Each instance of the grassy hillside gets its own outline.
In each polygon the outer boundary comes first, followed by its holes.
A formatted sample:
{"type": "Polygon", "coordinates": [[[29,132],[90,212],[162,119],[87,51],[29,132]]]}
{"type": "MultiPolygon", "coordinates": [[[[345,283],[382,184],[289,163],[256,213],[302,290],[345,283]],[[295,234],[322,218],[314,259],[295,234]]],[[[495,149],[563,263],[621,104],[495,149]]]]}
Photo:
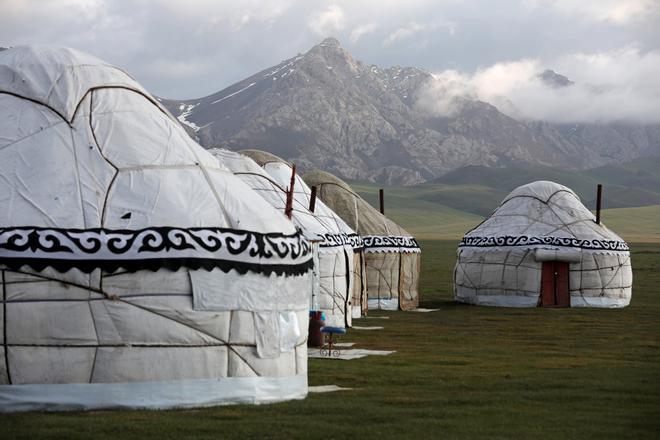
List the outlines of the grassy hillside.
{"type": "Polygon", "coordinates": [[[602,212],[602,220],[605,225],[629,242],[647,242],[660,243],[660,205],[633,208],[629,208],[607,209],[602,212]]]}
{"type": "Polygon", "coordinates": [[[609,208],[635,207],[660,204],[660,158],[645,158],[630,163],[606,166],[583,171],[568,171],[539,167],[524,167],[492,168],[477,166],[468,166],[449,173],[428,183],[414,187],[421,194],[421,198],[469,212],[482,215],[493,210],[504,196],[518,186],[537,180],[550,180],[567,186],[575,191],[588,208],[595,208],[596,185],[600,183],[604,185],[604,207],[609,208]],[[471,196],[469,205],[462,196],[471,196]]]}
{"type": "MultiPolygon", "coordinates": [[[[464,233],[480,223],[492,210],[486,206],[489,201],[495,208],[506,194],[484,191],[482,187],[471,185],[462,185],[463,197],[455,202],[460,206],[479,206],[478,210],[485,214],[479,215],[450,207],[435,201],[444,201],[441,197],[432,200],[430,196],[433,192],[425,191],[419,187],[385,187],[385,207],[386,215],[401,225],[416,237],[423,239],[445,239],[458,240],[464,233]]],[[[602,213],[603,223],[625,239],[634,242],[660,242],[660,204],[651,206],[627,208],[604,209],[602,213]]],[[[375,207],[378,208],[378,186],[371,184],[353,182],[352,187],[375,207]]]]}
{"type": "MultiPolygon", "coordinates": [[[[441,239],[459,239],[469,229],[475,226],[483,220],[482,216],[459,210],[432,202],[416,198],[413,188],[408,187],[390,187],[385,190],[385,211],[387,216],[402,226],[418,238],[441,239]]],[[[378,209],[379,205],[378,198],[378,187],[374,185],[353,183],[352,187],[373,206],[378,209]]]]}

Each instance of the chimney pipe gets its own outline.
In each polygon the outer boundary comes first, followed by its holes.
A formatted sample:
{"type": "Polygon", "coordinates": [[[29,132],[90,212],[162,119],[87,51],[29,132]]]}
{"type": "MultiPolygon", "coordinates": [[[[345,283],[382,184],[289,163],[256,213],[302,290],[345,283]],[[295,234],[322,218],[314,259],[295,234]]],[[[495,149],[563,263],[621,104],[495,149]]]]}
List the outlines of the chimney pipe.
{"type": "Polygon", "coordinates": [[[312,186],[311,189],[311,194],[309,207],[309,211],[313,213],[314,213],[316,200],[317,194],[317,188],[316,186],[312,186]]]}
{"type": "Polygon", "coordinates": [[[596,211],[596,223],[600,225],[601,213],[602,190],[602,184],[598,184],[597,187],[596,211]]]}
{"type": "Polygon", "coordinates": [[[288,189],[287,194],[285,210],[285,214],[290,220],[292,216],[293,206],[293,198],[295,181],[296,171],[296,165],[293,163],[290,185],[288,189]]]}
{"type": "Polygon", "coordinates": [[[380,210],[380,214],[384,214],[384,189],[380,188],[382,189],[379,189],[380,210]]]}

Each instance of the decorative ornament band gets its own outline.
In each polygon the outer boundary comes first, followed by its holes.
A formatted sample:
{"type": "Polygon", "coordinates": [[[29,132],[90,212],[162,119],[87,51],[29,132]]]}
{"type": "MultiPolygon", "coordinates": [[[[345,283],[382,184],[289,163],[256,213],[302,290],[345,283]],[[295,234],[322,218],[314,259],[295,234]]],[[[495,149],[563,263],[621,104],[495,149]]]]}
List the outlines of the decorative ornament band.
{"type": "Polygon", "coordinates": [[[359,249],[363,248],[363,241],[362,237],[355,233],[348,234],[344,233],[335,234],[331,233],[327,233],[322,236],[324,241],[320,243],[320,247],[334,247],[347,245],[352,247],[354,249],[359,249]]]}
{"type": "Polygon", "coordinates": [[[365,252],[369,253],[382,252],[389,252],[418,253],[422,251],[414,237],[404,236],[363,236],[363,240],[365,252]]]}
{"type": "Polygon", "coordinates": [[[627,243],[623,241],[594,239],[590,240],[567,237],[543,236],[493,236],[489,237],[471,236],[465,236],[460,242],[459,247],[489,247],[512,246],[526,246],[545,245],[576,248],[592,250],[619,251],[629,251],[629,247],[627,243]]]}
{"type": "Polygon", "coordinates": [[[201,268],[210,269],[219,268],[225,272],[234,269],[242,273],[249,271],[268,274],[300,275],[309,270],[313,265],[311,247],[299,231],[290,235],[275,233],[260,233],[222,228],[193,228],[155,227],[138,230],[84,229],[69,229],[30,227],[0,228],[0,263],[15,269],[25,264],[39,271],[50,266],[61,272],[76,268],[88,273],[96,269],[114,271],[120,268],[130,271],[166,268],[175,270],[183,266],[195,269],[201,268]]]}

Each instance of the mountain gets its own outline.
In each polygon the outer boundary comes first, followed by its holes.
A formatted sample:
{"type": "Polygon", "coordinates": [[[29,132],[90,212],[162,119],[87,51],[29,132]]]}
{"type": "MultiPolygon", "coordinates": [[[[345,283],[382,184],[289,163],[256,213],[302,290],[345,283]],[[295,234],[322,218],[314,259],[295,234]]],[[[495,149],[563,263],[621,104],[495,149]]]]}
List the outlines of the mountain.
{"type": "MultiPolygon", "coordinates": [[[[346,178],[391,184],[411,185],[430,180],[468,165],[489,167],[538,166],[576,170],[630,161],[640,157],[660,155],[660,126],[574,124],[562,125],[539,121],[520,121],[503,114],[494,105],[474,100],[463,100],[457,113],[450,117],[433,117],[416,105],[432,75],[424,70],[412,67],[393,67],[384,69],[355,60],[336,39],[328,38],[308,51],[249,77],[215,94],[195,100],[160,100],[203,146],[233,149],[261,148],[295,162],[302,171],[318,167],[346,178]]],[[[551,87],[567,87],[572,83],[569,79],[553,71],[540,73],[540,78],[551,87]]]]}
{"type": "Polygon", "coordinates": [[[548,86],[555,88],[560,88],[569,86],[574,84],[574,82],[570,80],[565,76],[558,73],[550,69],[547,69],[537,75],[542,82],[548,86]]]}

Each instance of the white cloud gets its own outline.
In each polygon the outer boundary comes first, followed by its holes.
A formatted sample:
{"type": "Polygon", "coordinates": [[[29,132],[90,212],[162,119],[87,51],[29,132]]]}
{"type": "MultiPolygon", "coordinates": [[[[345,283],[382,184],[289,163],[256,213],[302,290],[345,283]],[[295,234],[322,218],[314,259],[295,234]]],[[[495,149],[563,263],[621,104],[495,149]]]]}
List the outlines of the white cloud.
{"type": "Polygon", "coordinates": [[[363,36],[374,32],[378,27],[376,23],[369,23],[367,24],[359,25],[352,30],[350,34],[349,39],[352,43],[356,42],[363,36]]]}
{"type": "Polygon", "coordinates": [[[343,29],[346,24],[346,18],[343,9],[337,5],[333,4],[323,11],[318,11],[313,14],[309,22],[310,29],[320,36],[329,36],[343,29]]]}
{"type": "Polygon", "coordinates": [[[498,0],[497,7],[485,7],[485,0],[322,0],[9,0],[0,0],[0,47],[27,44],[50,44],[68,46],[91,53],[130,72],[150,90],[160,95],[181,98],[209,94],[318,44],[323,37],[336,36],[357,59],[385,67],[397,64],[440,70],[450,68],[471,72],[479,64],[487,65],[508,59],[548,59],[567,52],[596,52],[635,43],[643,50],[660,49],[659,0],[498,0]],[[187,63],[196,68],[185,69],[187,63]]]}
{"type": "Polygon", "coordinates": [[[421,24],[414,21],[409,22],[406,26],[401,27],[390,33],[384,41],[383,44],[387,46],[399,41],[411,38],[411,37],[432,32],[439,29],[444,29],[451,35],[455,35],[457,28],[457,24],[453,22],[444,20],[438,20],[433,22],[421,24]]]}
{"type": "Polygon", "coordinates": [[[530,2],[533,6],[540,7],[551,7],[564,14],[578,17],[582,19],[595,21],[606,22],[618,25],[625,25],[638,21],[651,19],[653,16],[657,16],[660,11],[660,2],[657,0],[531,0],[530,2]]]}
{"type": "Polygon", "coordinates": [[[446,71],[435,74],[433,79],[419,95],[417,105],[422,109],[438,116],[451,116],[461,109],[462,99],[478,99],[495,105],[501,111],[515,118],[566,123],[610,122],[660,123],[660,85],[657,74],[660,70],[660,49],[644,53],[631,46],[606,52],[569,54],[547,62],[536,59],[526,59],[504,63],[498,63],[469,74],[462,74],[455,71],[446,71]],[[548,67],[574,80],[574,85],[557,88],[549,87],[537,75],[548,67]]]}

